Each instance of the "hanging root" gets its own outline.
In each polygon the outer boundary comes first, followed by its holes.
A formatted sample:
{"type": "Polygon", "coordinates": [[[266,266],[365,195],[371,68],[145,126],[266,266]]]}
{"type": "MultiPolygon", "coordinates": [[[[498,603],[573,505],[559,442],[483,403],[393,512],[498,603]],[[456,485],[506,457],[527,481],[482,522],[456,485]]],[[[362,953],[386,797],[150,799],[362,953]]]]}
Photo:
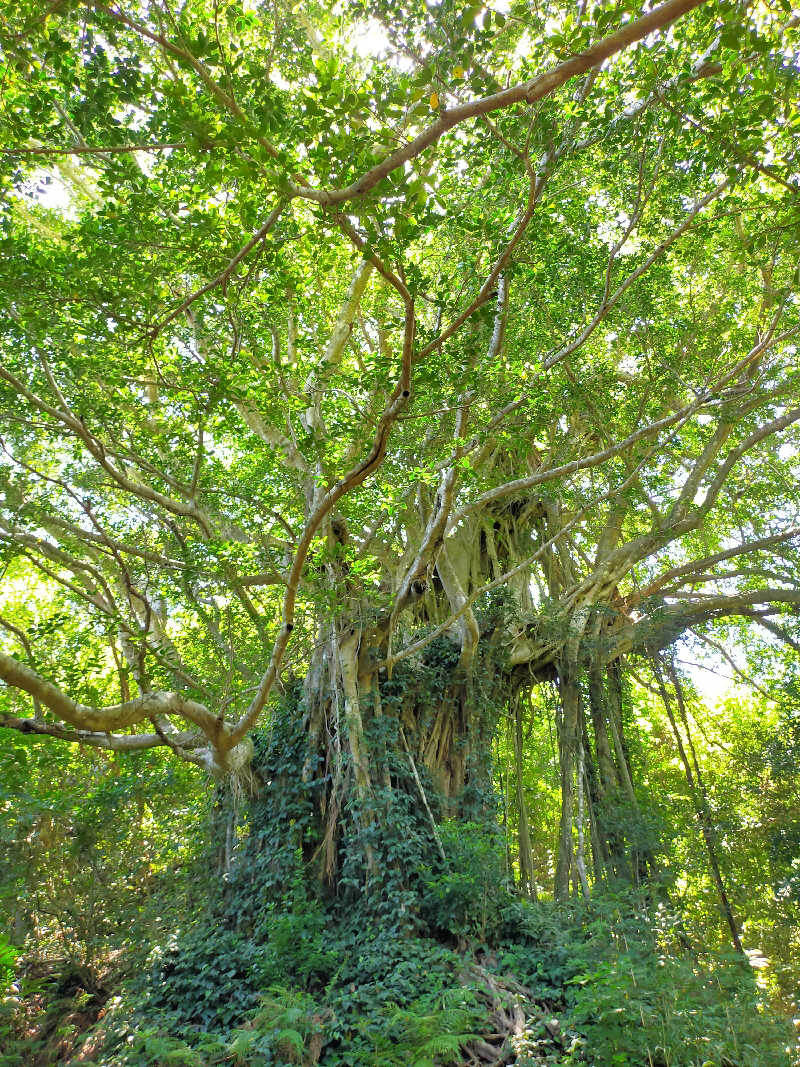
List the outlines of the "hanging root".
{"type": "Polygon", "coordinates": [[[252,741],[247,737],[228,753],[224,770],[227,785],[234,803],[234,808],[237,809],[245,799],[256,795],[259,791],[259,780],[251,765],[254,751],[252,741]]]}
{"type": "Polygon", "coordinates": [[[557,1018],[553,1017],[552,1006],[537,1002],[533,993],[510,976],[499,976],[476,964],[471,964],[464,973],[464,981],[477,988],[478,998],[488,1009],[492,1032],[470,1042],[464,1049],[463,1067],[499,1067],[520,1062],[550,1064],[558,1062],[562,1050],[566,1051],[568,1043],[557,1018]]]}

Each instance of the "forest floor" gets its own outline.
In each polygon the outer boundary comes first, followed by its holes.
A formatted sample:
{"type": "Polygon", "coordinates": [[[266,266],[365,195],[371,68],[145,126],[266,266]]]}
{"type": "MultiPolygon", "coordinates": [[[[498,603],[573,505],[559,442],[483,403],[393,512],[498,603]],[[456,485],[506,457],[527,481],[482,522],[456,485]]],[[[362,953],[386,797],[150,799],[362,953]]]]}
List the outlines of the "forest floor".
{"type": "MultiPolygon", "coordinates": [[[[52,1067],[102,1064],[105,1039],[103,1020],[119,976],[111,970],[92,982],[62,961],[27,961],[20,976],[28,995],[20,997],[17,983],[0,1006],[0,1037],[11,1039],[10,1030],[2,1025],[14,1014],[13,1048],[0,1041],[0,1065],[24,1063],[26,1067],[52,1067]]],[[[454,1067],[498,1067],[523,1063],[528,1067],[560,1064],[580,1039],[576,1033],[565,1030],[559,1016],[565,1005],[543,1001],[510,975],[498,975],[476,960],[465,957],[461,980],[478,993],[490,1027],[464,1045],[457,1059],[447,1060],[454,1067]]],[[[310,1039],[301,1059],[289,1061],[311,1067],[318,1062],[325,1045],[321,1033],[310,1039]]],[[[181,1062],[171,1054],[163,1063],[174,1065],[181,1062]]],[[[244,1064],[248,1061],[230,1057],[229,1062],[244,1064]]],[[[381,1067],[381,1061],[376,1058],[374,1067],[381,1067]]],[[[160,1062],[153,1060],[153,1067],[160,1067],[160,1062]]]]}
{"type": "MultiPolygon", "coordinates": [[[[545,997],[502,970],[502,962],[494,952],[472,946],[459,953],[461,964],[453,979],[469,993],[482,1021],[478,1032],[443,1041],[437,1053],[435,1039],[409,1053],[409,1058],[375,1048],[372,1053],[348,1052],[347,1043],[330,1037],[332,1014],[326,1007],[302,1021],[294,1020],[298,1041],[286,1040],[287,1029],[273,1031],[272,1040],[246,1049],[240,1036],[259,1029],[259,1017],[244,1023],[238,1040],[216,1043],[219,1035],[206,1034],[211,1043],[192,1047],[156,1026],[140,1025],[149,1038],[143,1043],[129,1035],[129,1051],[114,1046],[115,1011],[125,1010],[128,978],[116,967],[93,979],[60,962],[25,961],[20,970],[20,981],[0,1004],[0,1067],[117,1067],[118,1063],[138,1067],[209,1067],[226,1064],[238,1067],[332,1064],[356,1067],[446,1067],[553,1067],[584,1064],[598,1067],[726,1067],[758,1067],[762,1064],[798,1062],[787,1047],[784,1058],[753,1045],[734,1060],[726,1055],[706,1059],[656,1046],[642,1060],[601,1040],[593,1050],[591,1027],[577,1029],[571,1016],[566,987],[562,998],[555,989],[545,997]]],[[[618,1011],[626,1016],[625,1026],[634,1027],[636,1022],[628,1016],[625,993],[621,991],[618,1011]]],[[[403,1011],[386,1025],[387,1036],[403,1011]]]]}

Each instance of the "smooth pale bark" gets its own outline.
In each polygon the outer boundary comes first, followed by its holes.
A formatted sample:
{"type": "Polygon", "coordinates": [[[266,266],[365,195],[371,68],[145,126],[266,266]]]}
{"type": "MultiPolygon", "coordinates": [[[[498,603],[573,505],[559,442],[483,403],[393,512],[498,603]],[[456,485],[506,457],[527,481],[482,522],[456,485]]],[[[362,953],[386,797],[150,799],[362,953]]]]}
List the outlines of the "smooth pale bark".
{"type": "Polygon", "coordinates": [[[535,872],[523,778],[523,745],[521,708],[520,701],[516,701],[514,725],[514,752],[518,817],[518,835],[520,879],[523,892],[531,898],[536,899],[537,893],[535,872]]]}
{"type": "Polygon", "coordinates": [[[0,679],[38,699],[42,705],[75,728],[88,731],[111,732],[130,727],[159,714],[177,714],[196,724],[207,736],[212,737],[218,730],[217,720],[206,707],[175,692],[153,692],[124,703],[102,707],[91,707],[72,700],[54,685],[33,670],[7,654],[0,652],[0,679]]]}
{"type": "Polygon", "coordinates": [[[706,849],[710,868],[718,893],[722,912],[729,929],[734,947],[738,952],[744,954],[738,927],[725,885],[718,859],[715,838],[715,830],[706,792],[699,770],[688,729],[688,719],[685,715],[679,678],[672,665],[668,664],[667,669],[676,699],[683,718],[688,742],[692,749],[694,770],[689,760],[683,738],[673,713],[671,700],[658,659],[654,659],[654,669],[662,699],[684,769],[696,817],[706,849]]]}
{"type": "Polygon", "coordinates": [[[559,679],[559,687],[562,709],[559,737],[560,770],[561,774],[561,808],[558,839],[558,848],[554,888],[556,900],[566,900],[569,895],[570,878],[574,861],[573,827],[576,790],[576,777],[578,756],[581,697],[578,673],[563,663],[559,679]]]}
{"type": "MultiPolygon", "coordinates": [[[[214,775],[230,772],[246,774],[252,753],[252,743],[248,740],[238,746],[220,745],[220,735],[227,730],[222,719],[212,714],[207,707],[176,692],[151,692],[124,703],[102,707],[92,707],[73,700],[37,672],[7,654],[0,652],[0,678],[7,684],[27,693],[61,720],[78,730],[81,736],[65,738],[95,745],[95,735],[105,735],[104,740],[96,742],[97,747],[135,750],[154,745],[135,740],[141,735],[122,735],[117,732],[148,721],[154,724],[161,741],[189,761],[197,763],[214,775]],[[195,743],[182,747],[181,736],[170,727],[164,718],[171,715],[177,716],[197,725],[206,744],[202,747],[195,743]]],[[[36,733],[59,733],[57,724],[56,731],[36,729],[36,733]]],[[[15,720],[9,719],[6,724],[18,728],[15,720]]]]}

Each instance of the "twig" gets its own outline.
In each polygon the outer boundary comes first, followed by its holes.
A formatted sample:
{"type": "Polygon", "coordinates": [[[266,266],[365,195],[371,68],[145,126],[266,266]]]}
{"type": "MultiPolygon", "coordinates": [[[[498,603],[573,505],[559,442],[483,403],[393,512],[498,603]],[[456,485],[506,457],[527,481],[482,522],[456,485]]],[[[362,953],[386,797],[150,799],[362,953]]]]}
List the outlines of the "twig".
{"type": "Polygon", "coordinates": [[[409,760],[413,775],[431,824],[433,835],[443,862],[446,863],[446,857],[433,814],[430,807],[414,760],[408,745],[403,729],[401,724],[400,729],[400,735],[409,760]]]}

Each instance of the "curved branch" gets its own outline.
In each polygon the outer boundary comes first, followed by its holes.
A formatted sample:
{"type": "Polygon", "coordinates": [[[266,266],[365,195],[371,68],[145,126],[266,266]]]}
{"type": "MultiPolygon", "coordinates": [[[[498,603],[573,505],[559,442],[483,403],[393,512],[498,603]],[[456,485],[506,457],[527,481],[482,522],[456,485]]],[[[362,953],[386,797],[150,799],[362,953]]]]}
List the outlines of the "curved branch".
{"type": "Polygon", "coordinates": [[[198,735],[188,732],[178,733],[168,740],[164,739],[158,734],[115,734],[99,732],[70,730],[56,723],[49,723],[35,719],[4,716],[0,718],[0,727],[15,730],[21,733],[53,737],[69,742],[108,750],[125,752],[142,751],[156,747],[168,745],[190,749],[198,747],[202,742],[198,735]]]}
{"type": "Polygon", "coordinates": [[[150,341],[154,340],[165,327],[193,304],[199,298],[220,285],[224,286],[235,268],[268,234],[277,222],[287,205],[287,200],[279,200],[263,225],[255,232],[251,238],[232,258],[223,270],[219,272],[216,276],[188,296],[184,300],[153,327],[149,335],[150,341]]]}
{"type": "MultiPolygon", "coordinates": [[[[582,346],[619,301],[626,291],[689,229],[700,212],[720,196],[729,186],[729,179],[725,179],[699,200],[694,203],[683,222],[668,235],[637,269],[633,271],[621,282],[613,293],[609,295],[610,272],[614,257],[613,250],[608,265],[604,295],[600,305],[591,320],[576,338],[546,358],[542,366],[547,370],[582,346]]],[[[622,246],[618,244],[617,249],[622,246]]]]}
{"type": "Polygon", "coordinates": [[[790,634],[773,622],[757,612],[750,612],[742,611],[743,617],[750,618],[791,648],[800,655],[800,643],[790,634]]]}
{"type": "Polygon", "coordinates": [[[299,584],[314,536],[324,520],[341,498],[362,484],[383,462],[391,431],[400,414],[407,406],[410,395],[411,369],[416,322],[413,298],[408,293],[405,297],[405,317],[403,355],[399,378],[387,401],[377,427],[370,450],[366,457],[353,467],[326,492],[309,517],[299,541],[286,582],[280,631],[274,643],[269,665],[247,710],[223,741],[226,750],[241,741],[260,715],[277,677],[294,625],[294,614],[299,584]]]}
{"type": "Polygon", "coordinates": [[[211,536],[212,525],[206,516],[192,503],[181,503],[138,481],[134,481],[109,461],[105,448],[100,439],[90,432],[84,422],[69,409],[61,411],[47,403],[35,394],[18,378],[4,367],[0,366],[0,377],[35,408],[57,420],[73,435],[82,442],[91,456],[120,488],[142,499],[158,505],[175,515],[193,519],[199,525],[205,536],[211,536]]]}
{"type": "Polygon", "coordinates": [[[62,720],[78,730],[89,732],[111,732],[127,728],[158,715],[178,715],[199,727],[209,740],[216,742],[220,731],[220,726],[215,716],[203,705],[189,699],[176,692],[154,692],[124,703],[102,707],[92,707],[72,700],[53,684],[38,673],[7,654],[0,652],[0,679],[10,686],[28,693],[62,720]]]}
{"type": "Polygon", "coordinates": [[[336,190],[320,190],[297,185],[291,190],[296,196],[315,201],[326,206],[335,205],[364,196],[390,174],[437,142],[447,131],[464,122],[521,103],[529,104],[550,95],[573,78],[588,71],[605,60],[705,3],[708,0],[669,0],[647,14],[627,24],[617,31],[564,62],[532,79],[483,98],[444,109],[438,119],[409,143],[396,150],[347,187],[336,190]]]}
{"type": "Polygon", "coordinates": [[[568,462],[544,471],[539,471],[532,475],[510,481],[485,492],[462,506],[454,515],[451,523],[455,524],[470,512],[509,495],[515,495],[552,480],[572,475],[581,471],[601,464],[619,455],[638,442],[686,420],[703,404],[699,399],[680,410],[639,429],[621,441],[605,449],[586,457],[568,462]]]}
{"type": "Polygon", "coordinates": [[[742,554],[758,551],[800,537],[800,526],[794,526],[786,531],[727,549],[671,569],[663,573],[642,590],[637,592],[632,603],[636,603],[662,589],[666,583],[684,575],[692,576],[706,571],[717,564],[742,554]]]}
{"type": "MultiPolygon", "coordinates": [[[[685,593],[686,602],[693,596],[695,601],[666,605],[635,622],[629,621],[612,636],[606,659],[613,661],[621,655],[634,649],[652,653],[670,647],[686,630],[703,622],[730,616],[754,617],[753,607],[757,605],[777,605],[781,604],[800,605],[800,589],[764,588],[744,591],[727,596],[717,595],[701,596],[685,593]]],[[[671,597],[683,599],[680,595],[672,593],[671,597]]]]}

